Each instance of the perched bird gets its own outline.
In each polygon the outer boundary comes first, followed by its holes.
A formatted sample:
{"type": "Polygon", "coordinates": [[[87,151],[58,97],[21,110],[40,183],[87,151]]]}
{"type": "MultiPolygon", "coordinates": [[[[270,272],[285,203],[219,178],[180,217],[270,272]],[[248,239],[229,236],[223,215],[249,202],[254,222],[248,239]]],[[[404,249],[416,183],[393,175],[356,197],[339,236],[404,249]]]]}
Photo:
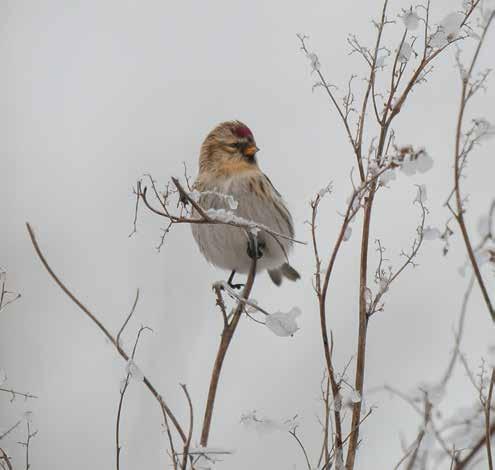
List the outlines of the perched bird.
{"type": "MultiPolygon", "coordinates": [[[[220,124],[211,131],[202,144],[199,159],[199,172],[193,188],[200,193],[198,203],[203,209],[224,210],[232,211],[236,216],[252,221],[280,234],[293,238],[294,232],[292,217],[282,197],[265,174],[259,168],[256,157],[258,151],[253,134],[246,125],[238,121],[229,121],[220,124]]],[[[270,277],[276,285],[280,285],[284,277],[294,281],[300,278],[299,274],[288,262],[287,256],[292,246],[292,241],[285,238],[275,237],[262,229],[257,233],[257,254],[249,241],[245,229],[221,224],[192,224],[193,235],[204,257],[213,264],[231,272],[229,283],[233,288],[242,286],[231,282],[235,273],[246,273],[250,270],[252,256],[257,256],[257,271],[267,270],[270,277]]]]}

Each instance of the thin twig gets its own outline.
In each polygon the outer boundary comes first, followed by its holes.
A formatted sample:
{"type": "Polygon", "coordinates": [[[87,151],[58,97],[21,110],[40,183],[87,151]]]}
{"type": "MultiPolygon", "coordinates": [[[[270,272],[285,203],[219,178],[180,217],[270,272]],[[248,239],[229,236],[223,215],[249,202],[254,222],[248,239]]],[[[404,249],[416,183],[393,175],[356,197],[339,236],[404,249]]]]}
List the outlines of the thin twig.
{"type": "MultiPolygon", "coordinates": [[[[62,290],[97,326],[115,348],[120,355],[125,361],[129,361],[129,356],[118,343],[116,339],[94,314],[69,290],[52,269],[48,263],[37,242],[35,234],[29,223],[25,223],[34,248],[41,262],[52,278],[62,290]]],[[[183,441],[187,440],[183,430],[175,416],[162,397],[157,391],[146,376],[142,379],[145,385],[158,402],[163,415],[168,415],[173,424],[183,441]]]]}
{"type": "Polygon", "coordinates": [[[192,437],[194,420],[193,407],[191,399],[189,393],[185,384],[181,384],[181,388],[182,388],[187,399],[189,410],[189,427],[187,439],[184,445],[183,450],[183,457],[181,469],[183,470],[187,470],[187,461],[189,454],[189,450],[192,437]]]}

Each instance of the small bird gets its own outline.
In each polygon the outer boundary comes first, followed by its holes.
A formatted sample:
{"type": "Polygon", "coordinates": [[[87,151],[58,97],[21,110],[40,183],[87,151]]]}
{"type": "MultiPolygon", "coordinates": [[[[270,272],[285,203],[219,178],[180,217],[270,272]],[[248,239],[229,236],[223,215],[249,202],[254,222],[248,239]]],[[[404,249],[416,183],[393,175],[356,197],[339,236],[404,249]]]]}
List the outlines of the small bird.
{"type": "MultiPolygon", "coordinates": [[[[265,174],[259,168],[256,156],[258,150],[252,131],[240,121],[228,121],[220,124],[211,131],[202,144],[199,159],[199,172],[193,187],[200,195],[197,203],[204,209],[225,210],[290,238],[294,237],[293,219],[282,197],[265,174]]],[[[275,237],[261,228],[257,234],[257,250],[248,238],[244,229],[222,224],[192,224],[192,232],[196,242],[205,258],[214,265],[231,272],[228,282],[231,287],[240,288],[242,284],[232,284],[235,273],[248,273],[253,256],[257,256],[257,271],[267,270],[272,281],[279,287],[284,277],[294,281],[300,278],[299,274],[288,262],[287,256],[292,246],[292,241],[285,238],[275,237]]]]}

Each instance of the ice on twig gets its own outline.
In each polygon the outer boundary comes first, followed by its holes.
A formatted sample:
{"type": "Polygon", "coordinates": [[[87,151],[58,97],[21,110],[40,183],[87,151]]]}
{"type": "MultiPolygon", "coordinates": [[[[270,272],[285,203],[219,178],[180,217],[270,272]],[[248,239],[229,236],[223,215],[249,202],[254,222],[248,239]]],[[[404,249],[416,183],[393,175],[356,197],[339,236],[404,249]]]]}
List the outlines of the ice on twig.
{"type": "Polygon", "coordinates": [[[445,386],[441,383],[431,383],[425,382],[421,384],[420,383],[419,388],[421,392],[421,396],[416,396],[414,401],[422,401],[424,397],[423,394],[427,394],[426,395],[430,403],[434,405],[438,405],[445,395],[445,386]]]}
{"type": "Polygon", "coordinates": [[[480,237],[483,238],[489,235],[491,232],[490,221],[491,223],[490,217],[485,215],[485,216],[480,217],[477,224],[477,230],[480,237]]]}
{"type": "Polygon", "coordinates": [[[295,319],[301,314],[301,310],[297,307],[293,307],[290,311],[286,313],[278,312],[266,316],[265,323],[268,328],[275,334],[282,337],[293,336],[295,332],[297,332],[299,328],[297,324],[295,319]]]}
{"type": "Polygon", "coordinates": [[[376,60],[375,65],[376,68],[381,68],[386,66],[385,62],[388,57],[388,55],[386,54],[382,54],[378,56],[376,60]]]}
{"type": "Polygon", "coordinates": [[[441,237],[441,233],[439,229],[434,227],[428,226],[423,229],[422,235],[423,233],[423,239],[428,241],[433,240],[439,239],[441,237]]]}
{"type": "Polygon", "coordinates": [[[410,58],[413,51],[412,47],[409,43],[405,42],[404,42],[401,47],[399,51],[398,60],[402,63],[406,63],[410,58]]]}
{"type": "Polygon", "coordinates": [[[412,31],[417,29],[419,25],[420,19],[416,12],[415,13],[412,9],[412,8],[406,11],[405,11],[401,18],[405,26],[408,30],[412,31]]]}
{"type": "Polygon", "coordinates": [[[189,195],[193,201],[198,202],[200,201],[201,196],[212,195],[225,200],[227,204],[229,209],[234,210],[238,209],[238,202],[232,195],[210,190],[200,192],[196,190],[194,190],[189,193],[189,195]]]}
{"type": "Polygon", "coordinates": [[[488,351],[487,360],[490,366],[491,367],[495,367],[495,344],[492,345],[488,347],[488,351]]]}
{"type": "Polygon", "coordinates": [[[345,469],[344,465],[343,452],[341,448],[337,449],[336,448],[335,455],[335,463],[334,461],[335,466],[335,470],[343,470],[345,469]]]}
{"type": "Polygon", "coordinates": [[[343,241],[347,241],[351,238],[352,232],[352,227],[348,225],[345,230],[343,236],[343,241]]]}
{"type": "Polygon", "coordinates": [[[311,71],[314,72],[319,70],[320,68],[320,64],[319,59],[316,53],[315,53],[312,52],[307,54],[307,57],[310,62],[311,71]]]}
{"type": "Polygon", "coordinates": [[[334,398],[332,405],[333,410],[340,412],[342,409],[342,405],[343,401],[342,397],[340,393],[337,393],[334,398]]]}
{"type": "Polygon", "coordinates": [[[419,202],[417,203],[423,204],[426,202],[427,198],[427,190],[425,185],[423,184],[417,186],[417,194],[415,199],[414,202],[419,202]]]}
{"type": "Polygon", "coordinates": [[[31,424],[32,422],[33,416],[33,412],[30,410],[26,410],[28,411],[23,412],[22,417],[27,423],[31,424]]]}
{"type": "Polygon", "coordinates": [[[362,400],[361,394],[356,390],[352,390],[344,394],[342,400],[345,405],[345,406],[350,407],[354,404],[361,402],[362,400]]]}
{"type": "Polygon", "coordinates": [[[490,261],[491,257],[490,251],[486,250],[482,250],[475,253],[475,259],[478,266],[481,266],[490,261]]]}
{"type": "Polygon", "coordinates": [[[143,381],[144,379],[144,375],[133,359],[129,359],[126,364],[125,370],[126,374],[130,374],[131,378],[139,382],[143,381]]]}
{"type": "Polygon", "coordinates": [[[325,197],[327,194],[331,194],[333,187],[333,183],[331,182],[324,187],[318,191],[318,196],[321,198],[325,197]]]}
{"type": "Polygon", "coordinates": [[[360,200],[359,196],[355,193],[353,193],[347,198],[346,203],[348,205],[348,207],[352,200],[352,203],[351,212],[355,212],[359,209],[360,205],[360,200]]]}

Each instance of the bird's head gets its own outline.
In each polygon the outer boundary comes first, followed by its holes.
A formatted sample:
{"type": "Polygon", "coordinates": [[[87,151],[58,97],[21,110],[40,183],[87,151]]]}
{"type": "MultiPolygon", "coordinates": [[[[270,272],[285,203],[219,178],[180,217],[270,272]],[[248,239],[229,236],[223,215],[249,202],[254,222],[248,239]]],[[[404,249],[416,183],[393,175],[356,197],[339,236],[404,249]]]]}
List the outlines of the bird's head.
{"type": "Polygon", "coordinates": [[[208,135],[202,145],[200,157],[200,167],[201,171],[212,171],[216,172],[221,171],[226,172],[247,170],[257,166],[256,155],[259,150],[257,146],[252,132],[246,125],[239,121],[228,121],[220,124],[213,129],[208,135]]]}

